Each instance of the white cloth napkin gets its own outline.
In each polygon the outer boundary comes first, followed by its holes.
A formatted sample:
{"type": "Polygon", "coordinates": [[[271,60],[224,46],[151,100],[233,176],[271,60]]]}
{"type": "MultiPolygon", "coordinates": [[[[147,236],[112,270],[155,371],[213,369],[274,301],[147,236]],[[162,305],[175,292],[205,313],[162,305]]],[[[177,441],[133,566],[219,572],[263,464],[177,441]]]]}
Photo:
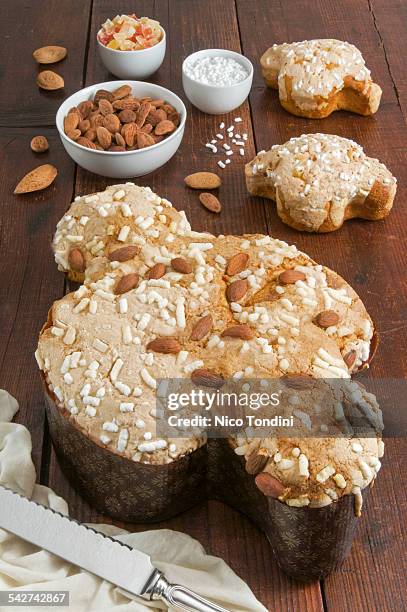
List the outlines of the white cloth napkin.
{"type": "MultiPolygon", "coordinates": [[[[148,612],[165,608],[164,604],[158,608],[156,603],[142,603],[128,597],[118,588],[0,529],[0,590],[41,590],[70,591],[69,612],[109,611],[122,612],[148,612]]],[[[157,530],[131,534],[114,526],[97,524],[93,527],[149,554],[155,566],[162,570],[170,581],[184,585],[234,612],[267,612],[247,586],[221,559],[206,554],[202,546],[188,535],[170,530],[157,530]]],[[[31,458],[31,437],[26,427],[11,422],[18,409],[18,402],[4,390],[0,390],[0,483],[23,495],[68,515],[68,504],[50,489],[35,483],[36,473],[31,458]]],[[[12,609],[25,612],[28,608],[17,606],[12,609]]],[[[11,608],[0,606],[0,611],[9,612],[11,608]]],[[[50,607],[40,607],[41,610],[56,611],[50,607]]]]}

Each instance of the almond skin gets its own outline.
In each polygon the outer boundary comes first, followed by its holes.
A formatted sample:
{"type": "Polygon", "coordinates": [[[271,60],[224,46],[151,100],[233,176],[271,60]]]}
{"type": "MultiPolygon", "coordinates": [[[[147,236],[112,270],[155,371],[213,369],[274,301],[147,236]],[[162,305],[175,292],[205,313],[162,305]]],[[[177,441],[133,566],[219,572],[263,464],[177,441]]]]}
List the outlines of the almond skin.
{"type": "Polygon", "coordinates": [[[98,108],[100,112],[103,116],[106,116],[113,113],[113,108],[111,102],[108,100],[103,98],[99,101],[98,106],[98,108]]]}
{"type": "Polygon", "coordinates": [[[78,110],[79,110],[81,114],[83,119],[87,119],[93,108],[93,103],[89,100],[85,100],[78,105],[78,110]]]}
{"type": "Polygon", "coordinates": [[[81,273],[85,272],[85,260],[83,255],[80,249],[74,247],[69,253],[68,258],[68,262],[72,270],[81,273]]]}
{"type": "Polygon", "coordinates": [[[31,140],[30,145],[31,149],[36,153],[42,153],[48,150],[49,148],[49,144],[47,138],[44,136],[38,135],[40,136],[36,136],[31,140]]]}
{"type": "Polygon", "coordinates": [[[64,119],[64,129],[65,133],[67,133],[77,128],[79,124],[80,120],[79,115],[76,113],[69,113],[64,119]]]}
{"type": "Polygon", "coordinates": [[[58,172],[56,168],[49,164],[45,164],[36,168],[24,176],[17,185],[14,191],[15,194],[21,194],[28,193],[44,189],[50,185],[56,177],[58,172]]]}
{"type": "Polygon", "coordinates": [[[112,103],[113,108],[118,111],[127,109],[132,110],[137,110],[140,106],[140,105],[139,101],[134,98],[129,98],[127,99],[123,99],[117,100],[112,103]]]}
{"type": "Polygon", "coordinates": [[[98,104],[101,99],[105,99],[112,103],[114,99],[113,94],[113,93],[106,90],[101,89],[99,90],[98,90],[94,96],[94,101],[93,99],[94,104],[98,105],[98,104]]]}
{"type": "Polygon", "coordinates": [[[124,294],[133,289],[138,285],[139,279],[139,273],[130,273],[123,276],[118,282],[116,286],[114,291],[116,295],[124,294]]]}
{"type": "Polygon", "coordinates": [[[42,64],[46,64],[55,63],[60,61],[66,57],[67,53],[67,49],[65,47],[50,45],[52,46],[45,46],[35,50],[33,53],[33,57],[37,63],[42,64]]]}
{"type": "Polygon", "coordinates": [[[124,98],[132,94],[132,89],[130,85],[123,85],[113,91],[113,96],[114,100],[118,100],[124,98]]]}
{"type": "Polygon", "coordinates": [[[54,72],[49,70],[40,72],[37,76],[37,84],[41,89],[48,90],[56,90],[64,87],[64,80],[61,76],[54,72]]]}
{"type": "Polygon", "coordinates": [[[131,245],[121,247],[112,251],[108,256],[109,261],[115,261],[124,262],[129,260],[133,258],[139,251],[139,247],[131,245]]]}
{"type": "MultiPolygon", "coordinates": [[[[77,143],[87,148],[91,149],[96,150],[97,148],[94,142],[93,142],[89,139],[85,137],[79,136],[76,140],[77,143]]],[[[73,136],[75,136],[75,130],[69,133],[73,136]]]]}
{"type": "Polygon", "coordinates": [[[337,325],[340,319],[338,314],[332,310],[326,310],[321,312],[315,317],[314,321],[318,326],[322,328],[326,328],[337,325]]]}
{"type": "Polygon", "coordinates": [[[178,257],[171,260],[171,265],[173,269],[177,272],[184,274],[188,274],[192,272],[192,266],[186,259],[181,257],[178,257]]]}
{"type": "Polygon", "coordinates": [[[261,472],[267,463],[269,458],[267,454],[260,453],[256,450],[251,453],[248,458],[245,466],[246,472],[252,475],[256,475],[261,472]]]}
{"type": "Polygon", "coordinates": [[[209,314],[200,318],[194,325],[191,332],[190,339],[196,341],[198,341],[205,337],[211,330],[213,325],[213,317],[209,314]]]}
{"type": "Polygon", "coordinates": [[[77,128],[82,132],[80,133],[85,134],[91,127],[90,122],[88,119],[84,119],[80,121],[79,122],[77,128]]]}
{"type": "Polygon", "coordinates": [[[103,126],[104,122],[104,116],[99,113],[93,115],[93,114],[89,116],[89,119],[91,127],[92,128],[96,130],[97,127],[103,126]]]}
{"type": "Polygon", "coordinates": [[[268,497],[277,498],[283,494],[285,490],[285,488],[281,482],[266,472],[261,472],[256,476],[255,481],[257,487],[264,495],[268,497]]]}
{"type": "Polygon", "coordinates": [[[161,121],[156,125],[155,130],[155,134],[158,135],[162,135],[170,133],[174,131],[175,130],[175,126],[173,122],[167,119],[166,119],[162,121],[161,121]]]}
{"type": "MultiPolygon", "coordinates": [[[[152,130],[153,130],[153,126],[151,124],[147,123],[145,123],[141,130],[142,133],[151,134],[152,130]]],[[[153,139],[154,141],[154,138],[153,139]]],[[[155,144],[155,141],[154,142],[155,144]]]]}
{"type": "Polygon", "coordinates": [[[161,109],[157,109],[157,110],[150,111],[150,112],[146,119],[150,124],[154,127],[162,121],[166,120],[167,116],[165,112],[161,109]]]}
{"type": "Polygon", "coordinates": [[[132,147],[134,144],[138,129],[135,123],[128,123],[123,126],[121,134],[125,141],[128,147],[132,147]]]}
{"type": "Polygon", "coordinates": [[[236,302],[244,297],[249,287],[247,279],[240,279],[233,282],[227,287],[226,292],[226,296],[229,302],[236,302]]]}
{"type": "Polygon", "coordinates": [[[137,145],[139,149],[140,149],[154,145],[155,143],[154,139],[148,134],[141,131],[137,132],[137,145]]]}
{"type": "Polygon", "coordinates": [[[107,115],[106,115],[103,120],[103,125],[107,130],[113,134],[119,132],[121,126],[119,118],[115,115],[115,114],[111,113],[107,115]]]}
{"type": "Polygon", "coordinates": [[[184,180],[187,186],[194,189],[214,189],[218,188],[221,184],[221,180],[219,176],[214,173],[208,172],[198,172],[187,176],[184,180]]]}
{"type": "Polygon", "coordinates": [[[162,263],[157,263],[149,270],[148,277],[150,280],[155,279],[160,279],[166,272],[166,268],[164,264],[162,263]]]}
{"type": "Polygon", "coordinates": [[[284,285],[293,284],[297,281],[300,280],[304,281],[306,278],[305,274],[299,271],[295,270],[286,270],[279,274],[279,283],[284,285]]]}
{"type": "Polygon", "coordinates": [[[233,276],[241,272],[246,269],[249,261],[249,255],[246,253],[240,252],[232,256],[227,265],[226,270],[226,275],[233,276]]]}
{"type": "Polygon", "coordinates": [[[96,129],[97,139],[102,148],[106,150],[107,149],[111,146],[112,139],[112,135],[110,131],[104,127],[101,126],[96,129]]]}
{"type": "Polygon", "coordinates": [[[353,366],[356,360],[356,351],[352,350],[351,350],[342,358],[349,369],[353,366]]]}
{"type": "Polygon", "coordinates": [[[219,213],[222,207],[220,201],[211,193],[204,192],[199,195],[199,199],[202,205],[208,210],[215,213],[219,213]]]}
{"type": "Polygon", "coordinates": [[[120,146],[125,147],[126,145],[126,143],[122,135],[118,132],[116,132],[115,135],[115,140],[117,145],[120,146]]]}
{"type": "Polygon", "coordinates": [[[178,354],[181,350],[181,346],[179,342],[175,338],[167,337],[157,338],[147,344],[147,350],[165,354],[178,354]]]}
{"type": "Polygon", "coordinates": [[[255,334],[253,329],[249,325],[243,324],[235,325],[231,326],[223,331],[221,335],[224,337],[238,338],[239,339],[248,340],[253,338],[255,334]]]}
{"type": "Polygon", "coordinates": [[[196,385],[215,388],[221,388],[225,382],[222,376],[213,371],[208,369],[201,368],[193,371],[191,375],[191,381],[196,385]]]}
{"type": "Polygon", "coordinates": [[[119,113],[118,117],[121,122],[125,124],[127,123],[131,123],[135,122],[137,116],[135,112],[132,110],[128,109],[124,109],[119,113]]]}
{"type": "Polygon", "coordinates": [[[150,103],[148,102],[143,102],[137,112],[137,116],[136,123],[140,128],[144,125],[146,118],[152,108],[150,103]]]}
{"type": "Polygon", "coordinates": [[[76,141],[81,137],[81,133],[80,129],[73,129],[75,130],[68,131],[66,134],[70,139],[76,141]]]}

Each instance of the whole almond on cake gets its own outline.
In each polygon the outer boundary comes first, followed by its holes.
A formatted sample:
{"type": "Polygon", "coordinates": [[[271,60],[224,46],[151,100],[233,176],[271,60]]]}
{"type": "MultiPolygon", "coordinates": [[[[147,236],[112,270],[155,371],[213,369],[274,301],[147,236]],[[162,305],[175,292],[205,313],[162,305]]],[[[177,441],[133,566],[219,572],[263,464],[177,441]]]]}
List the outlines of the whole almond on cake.
{"type": "Polygon", "coordinates": [[[397,187],[397,180],[386,167],[376,159],[367,156],[360,145],[351,140],[336,135],[318,134],[306,134],[293,138],[281,145],[275,145],[268,151],[262,151],[246,166],[245,171],[247,188],[251,194],[269,198],[276,202],[278,214],[283,222],[298,230],[313,232],[329,232],[340,228],[344,221],[356,217],[371,220],[379,220],[388,215],[392,207],[397,187]]]}
{"type": "Polygon", "coordinates": [[[372,81],[370,72],[365,65],[361,52],[353,44],[333,39],[317,39],[293,43],[275,44],[262,55],[260,62],[264,79],[268,86],[278,90],[280,102],[285,109],[295,115],[313,118],[325,118],[334,111],[342,109],[365,115],[371,115],[376,112],[380,103],[382,89],[372,81]]]}

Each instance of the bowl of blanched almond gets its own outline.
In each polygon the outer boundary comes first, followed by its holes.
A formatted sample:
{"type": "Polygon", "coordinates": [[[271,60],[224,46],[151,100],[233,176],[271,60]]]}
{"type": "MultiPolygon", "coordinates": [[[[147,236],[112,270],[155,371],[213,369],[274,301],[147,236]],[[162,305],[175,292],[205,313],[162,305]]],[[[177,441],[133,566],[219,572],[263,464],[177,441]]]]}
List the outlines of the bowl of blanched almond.
{"type": "Polygon", "coordinates": [[[164,59],[166,48],[166,36],[163,28],[158,21],[145,17],[138,18],[136,15],[118,15],[112,19],[105,20],[97,35],[99,54],[106,68],[114,75],[122,79],[144,79],[158,70],[164,59]]]}

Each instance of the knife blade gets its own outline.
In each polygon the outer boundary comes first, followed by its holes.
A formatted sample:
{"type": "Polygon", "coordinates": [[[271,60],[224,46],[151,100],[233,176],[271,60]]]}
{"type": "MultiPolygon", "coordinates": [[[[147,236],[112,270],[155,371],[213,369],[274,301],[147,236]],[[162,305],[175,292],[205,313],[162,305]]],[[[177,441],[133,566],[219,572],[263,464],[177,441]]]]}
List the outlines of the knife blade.
{"type": "Polygon", "coordinates": [[[148,555],[54,510],[47,508],[12,491],[0,484],[0,527],[29,542],[121,588],[129,593],[148,600],[156,600],[160,599],[169,605],[185,611],[214,612],[229,612],[223,608],[203,598],[183,586],[170,584],[162,573],[154,567],[148,555]]]}

